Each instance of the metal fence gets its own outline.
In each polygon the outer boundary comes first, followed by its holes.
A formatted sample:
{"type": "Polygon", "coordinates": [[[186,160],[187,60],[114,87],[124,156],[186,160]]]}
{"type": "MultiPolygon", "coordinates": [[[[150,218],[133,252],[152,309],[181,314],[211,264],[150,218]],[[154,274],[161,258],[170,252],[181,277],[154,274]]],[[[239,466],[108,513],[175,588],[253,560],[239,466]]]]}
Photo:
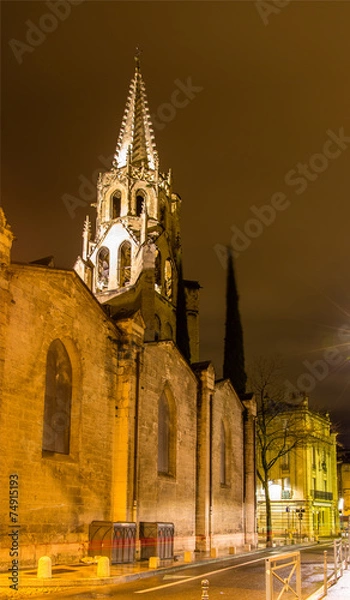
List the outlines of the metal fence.
{"type": "Polygon", "coordinates": [[[329,568],[327,559],[328,555],[326,550],[324,553],[324,576],[323,592],[326,597],[329,587],[337,582],[340,577],[342,577],[344,570],[347,570],[350,563],[350,554],[349,539],[338,539],[333,541],[333,568],[329,568]]]}
{"type": "MultiPolygon", "coordinates": [[[[285,596],[302,600],[301,577],[301,566],[300,551],[296,551],[275,556],[265,559],[266,579],[266,600],[279,600],[285,596]]],[[[323,592],[323,597],[327,595],[328,587],[337,581],[349,567],[350,563],[350,534],[344,539],[340,539],[334,540],[333,547],[333,555],[334,561],[333,568],[327,566],[327,551],[324,552],[324,559],[323,563],[324,579],[323,586],[316,591],[323,592]]],[[[201,600],[209,600],[209,581],[205,579],[201,581],[201,600]]]]}
{"type": "Polygon", "coordinates": [[[266,569],[266,600],[280,600],[284,594],[292,595],[293,598],[301,599],[301,571],[300,552],[298,551],[279,555],[265,559],[266,569]]]}

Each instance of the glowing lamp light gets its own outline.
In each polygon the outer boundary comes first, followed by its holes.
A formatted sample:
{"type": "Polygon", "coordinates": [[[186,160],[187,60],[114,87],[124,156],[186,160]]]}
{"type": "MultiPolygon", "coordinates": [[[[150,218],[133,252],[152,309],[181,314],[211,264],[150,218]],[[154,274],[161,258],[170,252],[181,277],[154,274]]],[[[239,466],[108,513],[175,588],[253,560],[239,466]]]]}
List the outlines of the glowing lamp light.
{"type": "Polygon", "coordinates": [[[282,487],[280,484],[276,484],[272,483],[269,486],[270,495],[270,499],[273,500],[280,500],[281,498],[282,487]]]}

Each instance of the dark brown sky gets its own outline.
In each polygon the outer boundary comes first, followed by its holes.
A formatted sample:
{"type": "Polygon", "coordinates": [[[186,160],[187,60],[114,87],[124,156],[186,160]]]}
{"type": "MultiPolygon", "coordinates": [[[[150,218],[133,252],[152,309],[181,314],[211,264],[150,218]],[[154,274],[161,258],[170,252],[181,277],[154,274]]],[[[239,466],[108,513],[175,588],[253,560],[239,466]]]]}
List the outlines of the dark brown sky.
{"type": "Polygon", "coordinates": [[[213,358],[221,375],[223,337],[225,272],[213,248],[230,242],[234,231],[249,231],[250,243],[236,260],[247,355],[279,353],[285,357],[289,382],[309,389],[315,407],[331,410],[334,421],[350,434],[350,370],[347,328],[350,323],[349,225],[350,153],[350,3],[292,1],[281,10],[268,1],[274,12],[259,15],[255,2],[116,2],[87,0],[71,8],[66,20],[52,20],[49,2],[2,2],[2,202],[15,234],[14,260],[28,261],[54,253],[57,266],[71,267],[81,248],[82,225],[89,206],[78,206],[71,217],[62,199],[65,193],[79,198],[80,176],[91,180],[96,169],[103,168],[99,156],[109,157],[114,150],[133,68],[134,47],[142,47],[142,65],[151,111],[159,117],[155,132],[162,170],[173,167],[176,189],[183,199],[183,241],[186,278],[198,279],[202,285],[201,312],[202,359],[213,358]],[[256,228],[252,207],[270,206],[278,197],[280,204],[273,223],[256,228]],[[197,89],[186,106],[170,109],[163,105],[184,97],[173,92],[190,80],[197,89]],[[326,349],[336,346],[339,354],[330,356],[335,364],[325,367],[326,349]],[[53,31],[33,37],[33,24],[53,31]],[[315,361],[319,372],[310,373],[315,361]]]}

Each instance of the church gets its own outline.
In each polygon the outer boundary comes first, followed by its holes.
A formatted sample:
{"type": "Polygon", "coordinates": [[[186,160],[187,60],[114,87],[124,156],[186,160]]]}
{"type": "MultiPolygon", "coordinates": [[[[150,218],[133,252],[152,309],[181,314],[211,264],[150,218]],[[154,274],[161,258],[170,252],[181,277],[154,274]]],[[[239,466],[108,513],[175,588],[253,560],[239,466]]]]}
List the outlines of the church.
{"type": "Polygon", "coordinates": [[[48,555],[58,564],[108,552],[114,562],[127,562],[155,555],[167,559],[186,551],[207,552],[256,545],[254,424],[256,408],[252,395],[238,395],[229,379],[218,379],[211,361],[199,361],[199,283],[183,278],[180,223],[181,198],[173,189],[172,173],[160,170],[142,73],[137,57],[112,166],[97,179],[96,221],[85,220],[81,253],[72,270],[56,269],[50,261],[21,264],[11,262],[12,230],[0,208],[0,372],[1,390],[0,440],[3,465],[1,487],[0,564],[4,570],[11,563],[9,528],[19,528],[19,565],[35,565],[40,556],[48,555]]]}

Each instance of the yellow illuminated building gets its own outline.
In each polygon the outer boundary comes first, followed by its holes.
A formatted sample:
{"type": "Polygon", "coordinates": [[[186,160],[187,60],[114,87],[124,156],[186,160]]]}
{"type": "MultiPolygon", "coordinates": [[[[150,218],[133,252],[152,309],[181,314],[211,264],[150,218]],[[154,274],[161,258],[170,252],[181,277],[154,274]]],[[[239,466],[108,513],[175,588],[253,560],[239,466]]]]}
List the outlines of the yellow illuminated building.
{"type": "MultiPolygon", "coordinates": [[[[331,536],[336,534],[339,528],[338,509],[336,444],[336,434],[331,432],[331,422],[328,414],[323,415],[309,409],[308,399],[304,398],[299,404],[292,408],[297,426],[297,431],[301,438],[297,446],[278,460],[270,471],[270,495],[272,510],[272,524],[273,538],[276,543],[292,543],[305,538],[316,540],[322,536],[331,536]]],[[[266,511],[265,498],[262,488],[258,482],[257,500],[258,529],[260,538],[264,537],[266,529],[266,511]]],[[[285,412],[278,417],[282,429],[290,413],[285,412]]],[[[274,430],[277,422],[274,418],[274,430]]]]}

